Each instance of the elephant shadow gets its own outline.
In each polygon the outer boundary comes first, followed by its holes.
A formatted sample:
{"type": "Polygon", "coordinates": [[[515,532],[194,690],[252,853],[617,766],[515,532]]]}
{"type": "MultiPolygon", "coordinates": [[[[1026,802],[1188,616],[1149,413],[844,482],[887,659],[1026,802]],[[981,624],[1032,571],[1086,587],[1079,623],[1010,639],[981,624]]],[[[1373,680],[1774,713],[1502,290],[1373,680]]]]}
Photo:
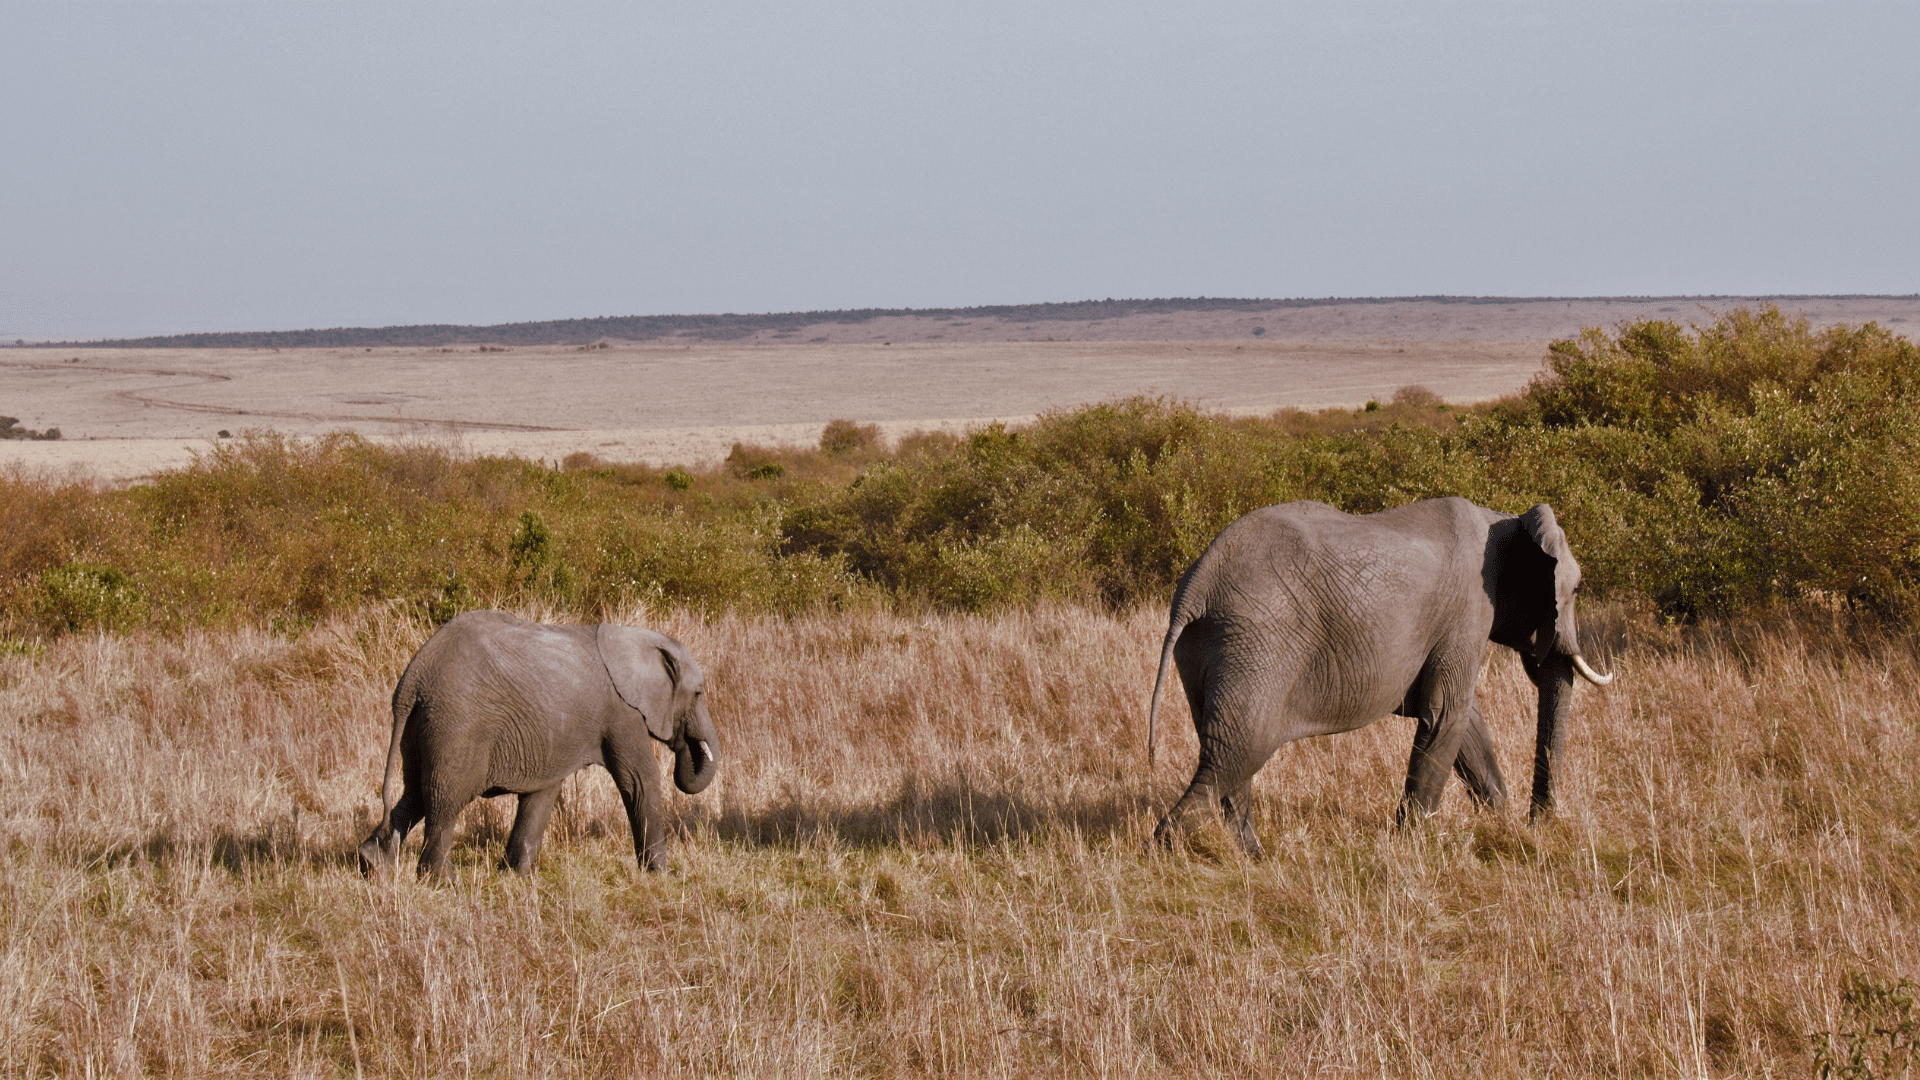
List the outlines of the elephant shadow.
{"type": "Polygon", "coordinates": [[[354,851],[328,839],[307,835],[295,825],[285,820],[268,822],[264,827],[246,831],[226,829],[202,836],[182,836],[166,829],[141,840],[96,846],[77,853],[85,865],[113,868],[135,864],[200,863],[239,878],[264,868],[295,867],[316,871],[354,866],[354,851]]]}
{"type": "MultiPolygon", "coordinates": [[[[762,848],[795,848],[830,839],[850,847],[873,850],[891,848],[925,849],[953,844],[974,847],[1068,835],[1089,843],[1114,842],[1146,844],[1154,819],[1154,806],[1167,795],[1137,785],[1076,793],[984,786],[962,776],[931,780],[909,774],[885,797],[858,802],[798,791],[717,810],[699,799],[676,800],[667,813],[668,827],[681,843],[719,842],[762,848]]],[[[251,829],[225,829],[193,836],[165,829],[140,840],[94,846],[74,854],[87,865],[113,867],[131,864],[200,863],[238,878],[273,869],[298,868],[316,872],[358,868],[354,842],[304,829],[285,817],[251,829]]],[[[512,798],[481,800],[463,816],[459,849],[497,854],[511,825],[512,798]]],[[[555,829],[557,843],[629,835],[621,815],[589,812],[555,829]]]]}
{"type": "Polygon", "coordinates": [[[945,845],[986,846],[1066,834],[1088,842],[1119,841],[1144,843],[1152,826],[1153,794],[1136,787],[1081,794],[1031,793],[1009,788],[982,787],[961,777],[929,781],[909,774],[887,797],[861,802],[830,800],[791,791],[750,808],[732,805],[715,812],[687,803],[675,823],[676,831],[711,835],[722,841],[758,847],[794,847],[829,838],[855,848],[926,848],[945,845]]]}

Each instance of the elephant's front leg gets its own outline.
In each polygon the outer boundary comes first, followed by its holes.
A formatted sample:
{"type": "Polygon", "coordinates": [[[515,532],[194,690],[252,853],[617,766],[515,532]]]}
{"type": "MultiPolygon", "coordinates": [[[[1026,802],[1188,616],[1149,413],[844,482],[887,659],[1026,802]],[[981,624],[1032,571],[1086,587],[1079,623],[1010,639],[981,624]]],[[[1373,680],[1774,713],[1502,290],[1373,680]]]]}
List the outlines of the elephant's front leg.
{"type": "Polygon", "coordinates": [[[1460,747],[1454,763],[1454,770],[1467,787],[1477,805],[1498,813],[1506,809],[1507,793],[1504,778],[1499,768],[1491,736],[1477,704],[1470,706],[1460,747]]]}
{"type": "Polygon", "coordinates": [[[546,789],[520,795],[517,816],[506,845],[504,862],[507,867],[522,875],[528,875],[533,871],[549,817],[557,802],[563,785],[558,782],[546,789]]]}
{"type": "Polygon", "coordinates": [[[664,868],[665,850],[665,827],[661,788],[662,776],[649,746],[630,747],[608,755],[607,766],[613,775],[629,817],[638,862],[643,870],[654,871],[664,868]]]}

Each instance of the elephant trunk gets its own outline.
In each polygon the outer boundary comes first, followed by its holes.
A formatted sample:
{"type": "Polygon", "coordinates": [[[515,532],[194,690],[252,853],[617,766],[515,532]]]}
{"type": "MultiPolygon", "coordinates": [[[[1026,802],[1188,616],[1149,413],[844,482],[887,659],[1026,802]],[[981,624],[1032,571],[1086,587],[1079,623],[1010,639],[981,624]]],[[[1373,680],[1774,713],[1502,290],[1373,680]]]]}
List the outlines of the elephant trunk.
{"type": "Polygon", "coordinates": [[[1536,820],[1551,811],[1553,805],[1552,776],[1554,766],[1563,756],[1573,695],[1575,658],[1557,650],[1541,662],[1524,657],[1524,666],[1539,692],[1535,759],[1530,818],[1536,820]]]}
{"type": "Polygon", "coordinates": [[[1585,659],[1579,642],[1572,606],[1567,605],[1550,635],[1544,631],[1539,639],[1541,651],[1552,650],[1569,657],[1576,673],[1595,686],[1604,687],[1613,681],[1614,675],[1610,673],[1604,674],[1597,672],[1585,659]]]}
{"type": "Polygon", "coordinates": [[[718,767],[716,734],[704,701],[699,701],[689,715],[681,733],[681,737],[674,745],[675,756],[674,783],[679,790],[690,795],[702,792],[717,775],[718,767]]]}

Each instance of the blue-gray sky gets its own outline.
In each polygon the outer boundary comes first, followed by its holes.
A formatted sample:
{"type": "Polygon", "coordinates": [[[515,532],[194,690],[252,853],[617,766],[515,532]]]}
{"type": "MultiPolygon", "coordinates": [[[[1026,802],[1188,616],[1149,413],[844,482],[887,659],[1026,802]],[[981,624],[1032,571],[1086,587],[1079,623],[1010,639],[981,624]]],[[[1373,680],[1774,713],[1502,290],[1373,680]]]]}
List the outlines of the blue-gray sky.
{"type": "Polygon", "coordinates": [[[960,305],[1150,296],[1603,295],[1920,292],[1920,3],[1438,1],[1434,2],[477,4],[473,3],[0,3],[0,339],[440,322],[481,323],[602,315],[960,305]]]}

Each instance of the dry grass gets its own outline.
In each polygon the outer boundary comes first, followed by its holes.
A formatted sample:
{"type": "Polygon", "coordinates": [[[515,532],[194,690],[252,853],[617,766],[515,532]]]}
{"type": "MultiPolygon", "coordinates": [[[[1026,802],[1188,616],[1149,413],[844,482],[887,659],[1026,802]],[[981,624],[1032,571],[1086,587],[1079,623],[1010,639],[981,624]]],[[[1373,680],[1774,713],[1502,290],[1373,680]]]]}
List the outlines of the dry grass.
{"type": "MultiPolygon", "coordinates": [[[[727,755],[721,781],[699,798],[676,797],[672,872],[641,877],[610,781],[597,772],[574,780],[533,881],[494,871],[510,807],[471,808],[451,886],[362,881],[349,853],[370,827],[386,742],[385,696],[426,627],[379,611],[328,621],[292,640],[256,630],[68,637],[0,664],[0,1071],[15,1075],[1020,1075],[1713,1076],[1806,1074],[1810,1032],[1848,1029],[1844,980],[1920,973],[1914,798],[1920,791],[1920,663],[1909,639],[1846,640],[1794,627],[1683,637],[1613,616],[1588,633],[1613,640],[1621,680],[1605,692],[1582,689],[1557,821],[1533,830],[1508,816],[1472,815],[1457,789],[1427,828],[1399,835],[1389,827],[1411,733],[1405,720],[1284,749],[1261,775],[1255,812],[1272,858],[1246,862],[1212,826],[1180,853],[1148,854],[1143,837],[1184,781],[1193,734],[1177,722],[1160,774],[1142,778],[1143,711],[1164,616],[1046,609],[996,617],[657,618],[705,663],[727,755]]],[[[1523,788],[1531,750],[1531,691],[1503,655],[1482,684],[1509,778],[1523,788]]]]}

